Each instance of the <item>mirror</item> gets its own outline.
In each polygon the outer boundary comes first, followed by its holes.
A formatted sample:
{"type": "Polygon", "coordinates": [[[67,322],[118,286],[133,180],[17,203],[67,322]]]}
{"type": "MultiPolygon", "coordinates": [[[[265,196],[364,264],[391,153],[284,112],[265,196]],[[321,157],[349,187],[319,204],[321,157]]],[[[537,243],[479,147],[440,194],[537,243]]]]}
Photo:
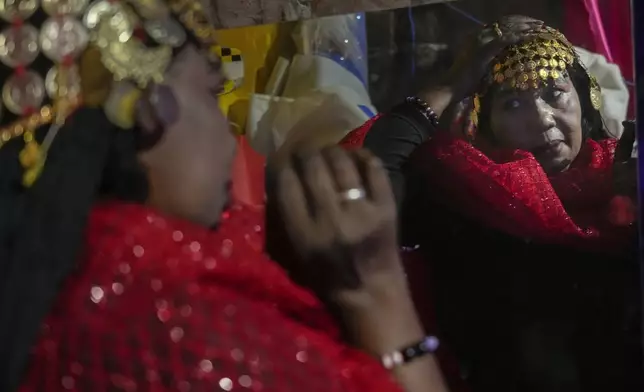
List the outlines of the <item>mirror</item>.
{"type": "MultiPolygon", "coordinates": [[[[221,104],[240,137],[241,153],[236,166],[236,195],[261,209],[264,205],[264,167],[267,156],[343,141],[349,147],[365,145],[396,171],[391,178],[399,205],[401,248],[417,306],[429,329],[445,343],[438,356],[453,391],[633,391],[641,389],[640,298],[635,186],[633,145],[624,139],[624,121],[635,119],[629,2],[607,4],[583,0],[545,1],[438,2],[405,8],[396,2],[338,7],[330,5],[284,18],[301,21],[221,30],[220,42],[241,54],[244,71],[233,78],[231,92],[221,97],[221,104]],[[458,104],[445,107],[438,128],[424,134],[418,129],[430,127],[416,111],[399,105],[409,96],[428,98],[461,56],[468,54],[465,43],[473,34],[497,34],[492,22],[508,14],[529,15],[564,33],[566,41],[550,32],[510,55],[501,49],[484,76],[503,70],[501,77],[488,78],[485,93],[476,82],[458,104]],[[399,146],[385,133],[409,138],[399,146]],[[494,81],[512,79],[510,86],[494,81]]],[[[275,16],[226,19],[222,27],[275,22],[275,16]]],[[[271,241],[270,223],[267,247],[280,248],[279,240],[271,241]]],[[[499,26],[502,34],[509,34],[507,26],[499,26]]]]}

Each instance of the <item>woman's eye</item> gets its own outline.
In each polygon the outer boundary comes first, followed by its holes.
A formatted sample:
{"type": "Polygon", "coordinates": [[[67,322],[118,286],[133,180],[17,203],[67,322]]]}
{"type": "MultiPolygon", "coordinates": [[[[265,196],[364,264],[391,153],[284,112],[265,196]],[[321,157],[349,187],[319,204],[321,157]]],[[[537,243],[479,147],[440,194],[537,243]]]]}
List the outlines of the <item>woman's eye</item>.
{"type": "Polygon", "coordinates": [[[547,93],[547,100],[554,102],[559,100],[563,97],[564,93],[563,91],[555,89],[556,90],[552,90],[547,93]]]}
{"type": "Polygon", "coordinates": [[[504,109],[509,110],[515,110],[519,108],[520,106],[520,101],[517,99],[508,99],[504,104],[504,109]]]}

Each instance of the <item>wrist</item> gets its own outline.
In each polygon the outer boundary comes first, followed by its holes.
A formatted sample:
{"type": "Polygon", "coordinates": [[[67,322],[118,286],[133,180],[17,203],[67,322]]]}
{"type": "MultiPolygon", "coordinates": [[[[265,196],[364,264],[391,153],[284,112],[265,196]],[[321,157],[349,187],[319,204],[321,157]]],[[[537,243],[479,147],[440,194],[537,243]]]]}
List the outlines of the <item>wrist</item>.
{"type": "Polygon", "coordinates": [[[447,107],[451,104],[454,94],[454,88],[449,85],[444,85],[442,86],[438,86],[426,91],[419,94],[419,98],[426,102],[436,114],[440,118],[447,107]]]}
{"type": "Polygon", "coordinates": [[[345,329],[350,340],[353,344],[379,358],[380,356],[422,340],[425,336],[424,330],[410,296],[396,296],[389,298],[390,302],[382,302],[380,307],[364,308],[346,314],[343,318],[345,329]]]}

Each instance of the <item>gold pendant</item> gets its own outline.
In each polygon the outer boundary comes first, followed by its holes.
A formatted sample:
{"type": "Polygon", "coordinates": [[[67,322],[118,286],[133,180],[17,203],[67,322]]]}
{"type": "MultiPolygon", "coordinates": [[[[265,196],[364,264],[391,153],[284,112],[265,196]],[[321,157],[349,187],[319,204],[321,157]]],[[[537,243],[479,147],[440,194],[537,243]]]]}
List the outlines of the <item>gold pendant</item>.
{"type": "Polygon", "coordinates": [[[157,83],[162,82],[165,71],[170,63],[172,55],[172,50],[166,46],[161,46],[154,48],[146,47],[143,43],[133,40],[126,42],[127,43],[112,42],[105,47],[100,49],[103,64],[114,76],[115,80],[119,81],[124,80],[131,80],[137,84],[140,88],[145,88],[150,82],[157,83]]]}
{"type": "Polygon", "coordinates": [[[590,97],[591,103],[594,109],[596,110],[600,110],[602,106],[602,97],[600,89],[596,87],[592,86],[590,90],[590,97]]]}
{"type": "Polygon", "coordinates": [[[29,130],[24,133],[24,138],[25,144],[19,155],[19,160],[24,170],[22,181],[23,186],[28,187],[32,186],[42,172],[44,165],[46,155],[43,151],[38,143],[35,139],[32,130],[29,130]]]}
{"type": "MultiPolygon", "coordinates": [[[[159,83],[163,80],[163,76],[172,59],[172,49],[168,46],[163,45],[156,47],[148,47],[134,37],[124,42],[117,40],[107,41],[105,45],[99,45],[102,63],[114,76],[114,80],[131,80],[139,85],[139,87],[144,88],[151,82],[159,83]]],[[[101,23],[97,32],[100,41],[100,36],[113,36],[114,32],[109,23],[101,23]]]]}

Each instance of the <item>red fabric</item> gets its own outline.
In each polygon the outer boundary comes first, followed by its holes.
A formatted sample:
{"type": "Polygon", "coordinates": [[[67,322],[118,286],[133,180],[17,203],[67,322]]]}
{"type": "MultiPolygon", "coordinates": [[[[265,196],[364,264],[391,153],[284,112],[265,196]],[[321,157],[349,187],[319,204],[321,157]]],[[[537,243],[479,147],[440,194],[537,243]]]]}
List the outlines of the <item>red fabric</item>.
{"type": "Polygon", "coordinates": [[[264,169],[266,159],[252,148],[245,136],[241,135],[237,137],[237,153],[233,165],[233,171],[232,175],[233,181],[233,186],[232,191],[234,199],[246,205],[256,208],[263,208],[265,201],[265,197],[264,181],[265,173],[264,169]]]}
{"type": "MultiPolygon", "coordinates": [[[[445,133],[439,134],[415,150],[411,162],[425,169],[426,179],[432,183],[432,197],[481,222],[512,235],[552,243],[567,244],[586,248],[595,247],[605,250],[619,252],[622,248],[621,243],[630,239],[623,230],[632,230],[633,226],[619,227],[613,223],[617,219],[627,226],[624,203],[620,196],[614,196],[612,182],[612,165],[617,141],[612,139],[598,142],[589,139],[570,169],[550,179],[531,154],[520,151],[488,151],[489,157],[466,141],[445,133]]],[[[426,284],[431,281],[430,265],[416,252],[403,252],[403,258],[417,308],[428,330],[437,331],[431,287],[426,284]]],[[[453,391],[468,391],[467,386],[463,383],[456,360],[444,343],[438,353],[442,369],[453,391]]],[[[345,148],[360,148],[376,118],[372,119],[346,136],[340,143],[345,148]]]]}
{"type": "MultiPolygon", "coordinates": [[[[439,133],[413,153],[412,163],[422,168],[432,185],[432,197],[469,217],[490,227],[515,236],[552,244],[564,244],[618,252],[629,237],[624,235],[624,231],[631,229],[615,225],[615,220],[610,216],[622,215],[622,204],[614,201],[612,169],[617,140],[609,139],[598,142],[588,139],[569,170],[549,178],[532,154],[518,150],[492,150],[482,147],[487,155],[468,142],[447,133],[439,133]]],[[[348,148],[360,148],[375,118],[347,135],[340,144],[348,148]]]]}
{"type": "MultiPolygon", "coordinates": [[[[564,13],[563,32],[570,41],[577,45],[605,56],[607,60],[618,65],[625,79],[634,82],[633,55],[633,46],[631,24],[631,11],[630,0],[597,1],[593,0],[564,0],[564,13]]],[[[628,117],[634,117],[634,99],[630,99],[628,117]]],[[[635,92],[632,86],[628,86],[632,98],[635,92]]]]}
{"type": "Polygon", "coordinates": [[[368,133],[372,126],[381,116],[381,114],[378,114],[370,119],[366,122],[361,127],[357,128],[345,136],[338,144],[342,146],[349,149],[354,148],[361,148],[368,133]]]}
{"type": "Polygon", "coordinates": [[[262,391],[398,391],[389,374],[374,360],[361,352],[348,348],[340,341],[335,323],[318,300],[307,291],[293,284],[282,269],[263,254],[263,216],[237,206],[225,213],[218,231],[209,231],[185,222],[169,219],[138,205],[106,204],[93,210],[87,233],[87,252],[79,269],[67,282],[43,327],[21,391],[190,391],[239,390],[262,391]]]}
{"type": "Polygon", "coordinates": [[[630,237],[609,222],[610,202],[614,195],[612,172],[616,141],[612,139],[599,142],[588,139],[569,170],[549,178],[532,154],[518,150],[510,151],[488,151],[486,155],[468,142],[441,133],[415,151],[414,164],[420,166],[432,184],[432,194],[440,202],[454,208],[463,214],[490,227],[515,236],[545,243],[567,245],[618,252],[630,237]]]}

